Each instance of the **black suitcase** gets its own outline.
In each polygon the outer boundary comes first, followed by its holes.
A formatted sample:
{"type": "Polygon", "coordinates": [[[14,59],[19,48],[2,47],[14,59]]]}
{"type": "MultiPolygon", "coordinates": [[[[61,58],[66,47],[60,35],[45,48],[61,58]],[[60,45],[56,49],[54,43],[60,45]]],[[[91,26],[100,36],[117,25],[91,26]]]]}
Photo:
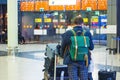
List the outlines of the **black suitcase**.
{"type": "Polygon", "coordinates": [[[100,71],[98,72],[99,78],[98,76],[99,80],[116,80],[116,71],[100,71]]]}
{"type": "MultiPolygon", "coordinates": [[[[112,66],[113,62],[113,56],[111,56],[112,60],[111,63],[112,69],[107,69],[107,55],[106,53],[106,62],[105,66],[106,64],[106,69],[104,70],[102,70],[98,71],[98,80],[116,80],[116,71],[113,70],[113,64],[112,66]]],[[[109,54],[111,52],[114,52],[114,49],[108,48],[105,50],[109,50],[109,54]]],[[[113,55],[112,53],[111,55],[113,55]]]]}

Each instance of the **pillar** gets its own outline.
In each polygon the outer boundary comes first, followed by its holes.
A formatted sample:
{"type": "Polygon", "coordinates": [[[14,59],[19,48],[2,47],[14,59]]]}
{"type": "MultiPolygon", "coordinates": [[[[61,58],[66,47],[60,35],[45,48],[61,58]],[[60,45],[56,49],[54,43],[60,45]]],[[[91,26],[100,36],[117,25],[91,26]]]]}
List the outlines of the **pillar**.
{"type": "MultiPolygon", "coordinates": [[[[116,4],[117,8],[116,6],[117,10],[117,37],[119,37],[120,39],[120,0],[117,0],[117,6],[116,4]]],[[[120,48],[120,43],[118,44],[119,46],[120,48]]],[[[120,53],[120,50],[119,51],[120,53]]]]}
{"type": "Polygon", "coordinates": [[[8,53],[9,54],[15,53],[17,51],[18,47],[18,10],[17,6],[18,8],[17,4],[17,0],[7,0],[7,8],[8,14],[7,12],[8,18],[8,25],[7,29],[8,41],[7,45],[8,53]]]}
{"type": "MultiPolygon", "coordinates": [[[[108,4],[108,8],[107,13],[108,23],[106,24],[111,25],[116,25],[117,24],[116,21],[116,0],[107,0],[108,4]]],[[[110,33],[112,34],[107,34],[107,47],[116,48],[116,40],[113,40],[113,44],[114,43],[112,46],[111,42],[112,44],[112,38],[117,36],[115,35],[117,34],[110,33]]]]}

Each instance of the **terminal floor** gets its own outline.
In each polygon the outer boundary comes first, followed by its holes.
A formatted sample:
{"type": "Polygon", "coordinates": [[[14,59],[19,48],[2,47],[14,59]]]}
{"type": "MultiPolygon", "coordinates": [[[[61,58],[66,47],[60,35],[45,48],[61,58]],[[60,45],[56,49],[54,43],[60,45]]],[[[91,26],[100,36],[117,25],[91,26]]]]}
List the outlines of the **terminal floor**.
{"type": "MultiPolygon", "coordinates": [[[[44,69],[43,64],[44,66],[44,57],[46,56],[44,56],[46,44],[29,44],[19,45],[19,54],[16,55],[18,56],[7,56],[6,47],[8,46],[5,44],[0,44],[0,80],[42,80],[44,76],[42,70],[44,69]]],[[[94,67],[93,76],[94,80],[98,80],[98,72],[100,69],[104,69],[105,67],[105,62],[106,54],[108,55],[107,58],[108,62],[107,65],[108,65],[107,67],[108,69],[111,68],[111,59],[113,58],[113,65],[113,69],[117,71],[117,79],[115,80],[120,80],[120,55],[118,54],[112,55],[114,56],[112,58],[111,54],[108,54],[108,51],[104,50],[106,49],[106,46],[95,46],[95,49],[92,51],[94,63],[94,67]]]]}

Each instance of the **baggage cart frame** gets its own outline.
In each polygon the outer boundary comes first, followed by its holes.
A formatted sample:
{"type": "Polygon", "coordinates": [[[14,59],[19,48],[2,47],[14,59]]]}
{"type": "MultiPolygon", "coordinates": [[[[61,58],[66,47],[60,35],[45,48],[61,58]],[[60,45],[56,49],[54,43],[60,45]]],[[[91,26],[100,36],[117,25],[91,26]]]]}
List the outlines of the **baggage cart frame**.
{"type": "Polygon", "coordinates": [[[45,59],[44,68],[43,72],[44,70],[44,80],[69,80],[68,77],[67,69],[67,65],[61,64],[57,64],[58,60],[57,60],[59,56],[59,54],[57,52],[56,48],[58,44],[56,43],[50,43],[46,45],[46,50],[45,54],[46,58],[45,59]]]}

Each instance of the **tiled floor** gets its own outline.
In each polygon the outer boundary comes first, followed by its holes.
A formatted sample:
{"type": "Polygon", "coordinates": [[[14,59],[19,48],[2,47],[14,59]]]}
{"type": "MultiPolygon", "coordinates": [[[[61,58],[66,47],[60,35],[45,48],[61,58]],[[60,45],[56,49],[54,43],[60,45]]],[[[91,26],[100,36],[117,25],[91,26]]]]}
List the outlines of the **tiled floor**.
{"type": "MultiPolygon", "coordinates": [[[[43,73],[42,71],[44,68],[44,57],[46,56],[44,56],[46,44],[29,44],[19,45],[19,51],[20,53],[16,56],[18,57],[12,56],[3,56],[7,53],[3,51],[7,51],[6,49],[7,45],[5,44],[0,44],[0,54],[3,54],[0,57],[0,80],[42,80],[44,76],[43,77],[43,73]]],[[[108,66],[106,67],[111,68],[111,55],[108,54],[108,51],[104,50],[106,49],[106,46],[95,46],[95,47],[94,51],[92,51],[94,63],[94,70],[93,74],[94,80],[98,80],[98,72],[100,69],[104,69],[105,67],[105,57],[106,59],[105,55],[107,54],[108,66]]],[[[118,54],[114,55],[113,56],[113,63],[114,67],[113,67],[117,72],[117,79],[115,80],[120,80],[120,55],[118,54]]]]}

